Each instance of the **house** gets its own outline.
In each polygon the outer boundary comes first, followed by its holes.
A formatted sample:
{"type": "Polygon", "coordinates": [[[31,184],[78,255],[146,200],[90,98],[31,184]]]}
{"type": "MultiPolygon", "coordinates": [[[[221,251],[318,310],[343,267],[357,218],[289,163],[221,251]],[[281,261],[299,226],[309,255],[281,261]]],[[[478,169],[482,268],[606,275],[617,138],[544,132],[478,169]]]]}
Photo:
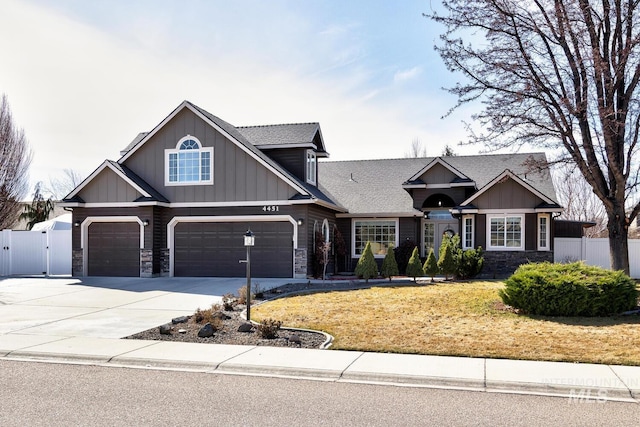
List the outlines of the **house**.
{"type": "Polygon", "coordinates": [[[342,235],[347,254],[334,266],[337,254],[333,253],[329,271],[351,271],[368,240],[380,262],[392,243],[396,247],[405,240],[415,241],[425,256],[429,248],[438,249],[443,233],[460,233],[464,248],[484,247],[487,263],[509,269],[529,260],[553,260],[553,214],[560,211],[548,171],[536,172],[530,165],[546,161],[544,153],[331,162],[317,160],[329,157],[318,123],[236,127],[185,100],[151,131],[140,133],[121,153],[119,161],[106,160],[63,200],[62,205],[73,210],[73,275],[150,276],[241,276],[245,275],[243,236],[249,228],[256,236],[251,258],[253,277],[305,277],[313,271],[316,245],[320,240],[331,241],[342,235]]]}

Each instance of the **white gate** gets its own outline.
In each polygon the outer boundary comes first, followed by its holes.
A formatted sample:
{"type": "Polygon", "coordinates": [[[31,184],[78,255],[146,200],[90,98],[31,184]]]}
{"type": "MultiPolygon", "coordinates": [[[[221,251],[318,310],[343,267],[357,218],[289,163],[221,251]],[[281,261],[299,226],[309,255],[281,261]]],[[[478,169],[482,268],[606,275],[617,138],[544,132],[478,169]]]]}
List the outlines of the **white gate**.
{"type": "Polygon", "coordinates": [[[24,231],[4,230],[0,234],[0,276],[19,275],[71,275],[71,230],[24,231]]]}

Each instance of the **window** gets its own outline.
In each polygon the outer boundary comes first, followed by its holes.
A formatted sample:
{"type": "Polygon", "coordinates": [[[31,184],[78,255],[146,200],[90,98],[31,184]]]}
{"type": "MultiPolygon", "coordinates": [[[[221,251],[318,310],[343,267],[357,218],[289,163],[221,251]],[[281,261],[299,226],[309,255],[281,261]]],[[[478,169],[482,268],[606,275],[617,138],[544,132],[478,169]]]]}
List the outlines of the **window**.
{"type": "Polygon", "coordinates": [[[462,218],[463,225],[462,240],[462,249],[470,249],[474,248],[474,217],[470,215],[467,215],[462,218]]]}
{"type": "Polygon", "coordinates": [[[368,240],[371,244],[371,246],[374,256],[379,257],[384,257],[390,245],[397,247],[397,231],[398,227],[397,220],[353,220],[353,255],[358,258],[363,252],[368,240]]]}
{"type": "Polygon", "coordinates": [[[550,249],[549,245],[550,237],[549,238],[550,231],[550,227],[549,225],[550,219],[548,214],[538,215],[538,250],[543,251],[550,249]]]}
{"type": "Polygon", "coordinates": [[[307,150],[306,161],[306,181],[311,184],[316,185],[317,165],[316,153],[311,150],[307,150]]]}
{"type": "Polygon", "coordinates": [[[431,222],[427,223],[425,221],[423,231],[424,235],[423,240],[423,256],[427,257],[431,249],[435,249],[435,224],[431,222]]]}
{"type": "Polygon", "coordinates": [[[212,168],[213,154],[213,147],[203,148],[199,140],[193,136],[187,135],[178,142],[175,149],[165,150],[165,185],[184,185],[213,184],[213,172],[212,168]]]}
{"type": "Polygon", "coordinates": [[[329,223],[327,219],[324,219],[322,225],[322,234],[325,242],[329,242],[330,240],[330,234],[329,223]]]}
{"type": "Polygon", "coordinates": [[[488,249],[511,250],[524,250],[524,216],[488,216],[489,226],[487,232],[488,249]]]}

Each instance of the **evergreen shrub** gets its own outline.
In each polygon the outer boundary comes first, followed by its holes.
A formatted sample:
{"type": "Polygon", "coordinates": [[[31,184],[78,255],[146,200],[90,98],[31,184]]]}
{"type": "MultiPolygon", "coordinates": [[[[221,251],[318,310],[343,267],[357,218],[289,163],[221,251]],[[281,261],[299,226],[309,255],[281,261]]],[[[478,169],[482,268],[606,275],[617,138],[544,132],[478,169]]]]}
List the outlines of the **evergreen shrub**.
{"type": "Polygon", "coordinates": [[[432,282],[434,281],[434,277],[438,274],[439,270],[433,248],[431,248],[429,252],[428,256],[423,266],[424,275],[430,277],[432,282]]]}
{"type": "Polygon", "coordinates": [[[413,278],[415,282],[416,277],[420,277],[424,275],[423,274],[422,263],[419,256],[418,248],[416,245],[414,248],[406,269],[406,275],[413,278]]]}
{"type": "Polygon", "coordinates": [[[397,276],[399,273],[399,271],[395,256],[394,254],[393,245],[390,245],[383,261],[380,274],[384,277],[388,277],[390,282],[392,277],[393,276],[397,276]]]}
{"type": "Polygon", "coordinates": [[[505,283],[505,288],[499,292],[502,301],[529,314],[551,316],[607,316],[634,309],[638,303],[638,293],[635,282],[620,271],[612,271],[593,266],[588,266],[581,262],[566,264],[545,263],[522,264],[505,283]]]}
{"type": "Polygon", "coordinates": [[[370,278],[374,278],[378,276],[378,269],[376,261],[372,251],[371,246],[369,241],[367,241],[365,248],[356,266],[355,270],[355,274],[360,278],[364,278],[367,283],[370,278]]]}

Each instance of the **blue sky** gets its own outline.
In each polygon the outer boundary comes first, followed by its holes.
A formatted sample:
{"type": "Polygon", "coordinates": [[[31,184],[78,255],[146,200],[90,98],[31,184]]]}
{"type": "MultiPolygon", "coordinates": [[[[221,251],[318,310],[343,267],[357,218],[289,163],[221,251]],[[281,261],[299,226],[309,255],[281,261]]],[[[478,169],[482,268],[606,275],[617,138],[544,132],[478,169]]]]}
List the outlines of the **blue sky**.
{"type": "Polygon", "coordinates": [[[447,144],[460,154],[476,154],[477,147],[457,147],[457,143],[466,139],[461,120],[469,120],[471,107],[441,118],[456,100],[440,88],[453,84],[456,76],[449,74],[432,48],[442,29],[421,14],[438,5],[436,1],[329,0],[209,1],[2,0],[0,19],[0,48],[3,64],[0,68],[0,91],[8,95],[16,123],[24,129],[35,154],[31,173],[33,182],[46,181],[68,167],[86,175],[107,158],[117,160],[119,153],[139,132],[151,130],[185,98],[236,126],[319,121],[332,160],[404,157],[414,139],[420,139],[430,155],[439,155],[447,144]]]}

